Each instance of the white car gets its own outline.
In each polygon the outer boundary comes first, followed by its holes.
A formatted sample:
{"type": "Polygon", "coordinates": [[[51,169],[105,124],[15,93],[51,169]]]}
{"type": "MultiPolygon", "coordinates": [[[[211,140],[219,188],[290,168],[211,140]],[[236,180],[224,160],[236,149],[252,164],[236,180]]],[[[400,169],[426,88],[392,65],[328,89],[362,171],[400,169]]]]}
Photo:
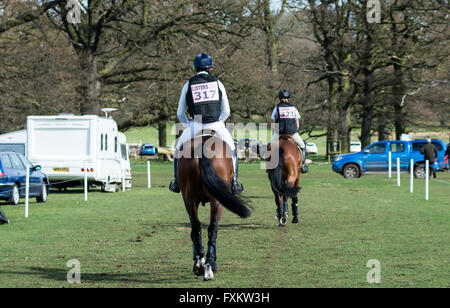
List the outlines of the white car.
{"type": "Polygon", "coordinates": [[[318,154],[318,149],[315,143],[306,143],[306,152],[309,154],[318,154]]]}
{"type": "Polygon", "coordinates": [[[350,145],[350,152],[355,153],[361,152],[361,142],[351,142],[350,145]]]}

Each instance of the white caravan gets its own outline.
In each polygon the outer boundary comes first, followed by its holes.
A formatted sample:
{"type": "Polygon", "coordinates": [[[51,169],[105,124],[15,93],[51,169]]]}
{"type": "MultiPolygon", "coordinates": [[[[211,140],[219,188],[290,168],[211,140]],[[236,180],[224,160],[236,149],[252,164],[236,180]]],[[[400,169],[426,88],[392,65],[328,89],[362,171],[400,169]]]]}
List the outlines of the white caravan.
{"type": "Polygon", "coordinates": [[[22,154],[22,155],[26,156],[26,150],[27,134],[26,130],[20,130],[22,131],[18,131],[0,135],[0,152],[14,152],[22,154]]]}
{"type": "MultiPolygon", "coordinates": [[[[71,115],[60,115],[56,116],[28,116],[27,121],[27,157],[33,164],[42,166],[42,172],[47,175],[53,187],[66,187],[83,185],[85,170],[87,166],[89,184],[101,185],[103,191],[117,191],[129,166],[129,158],[125,156],[128,163],[123,162],[121,144],[126,144],[126,137],[118,132],[117,123],[110,117],[101,117],[94,115],[77,116],[71,115]]],[[[131,179],[131,173],[127,179],[131,179]]]]}

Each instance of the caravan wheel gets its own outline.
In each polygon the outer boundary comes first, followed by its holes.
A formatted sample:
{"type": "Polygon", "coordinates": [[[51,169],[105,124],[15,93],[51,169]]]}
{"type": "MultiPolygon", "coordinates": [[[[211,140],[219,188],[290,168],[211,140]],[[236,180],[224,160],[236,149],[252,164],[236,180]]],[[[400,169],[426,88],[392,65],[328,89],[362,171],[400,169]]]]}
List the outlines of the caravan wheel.
{"type": "Polygon", "coordinates": [[[102,183],[101,190],[103,192],[111,192],[109,193],[114,192],[112,193],[117,192],[119,191],[119,187],[118,184],[108,184],[104,183],[103,185],[102,183]]]}

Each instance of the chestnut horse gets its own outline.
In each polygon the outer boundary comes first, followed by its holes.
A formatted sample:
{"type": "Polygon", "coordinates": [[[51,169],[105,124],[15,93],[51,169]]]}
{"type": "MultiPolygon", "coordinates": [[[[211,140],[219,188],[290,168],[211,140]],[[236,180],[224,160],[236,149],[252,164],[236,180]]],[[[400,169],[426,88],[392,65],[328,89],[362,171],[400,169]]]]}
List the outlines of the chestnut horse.
{"type": "Polygon", "coordinates": [[[204,275],[204,280],[212,280],[217,269],[216,256],[216,242],[219,222],[223,213],[224,207],[242,218],[250,217],[250,211],[244,202],[230,192],[233,175],[233,164],[230,147],[222,140],[212,135],[198,136],[184,144],[180,151],[187,154],[183,154],[178,161],[177,174],[181,191],[191,224],[191,237],[193,245],[194,274],[198,276],[204,275]],[[210,202],[210,224],[208,230],[208,242],[206,260],[202,241],[201,223],[198,217],[199,203],[204,204],[210,202]]]}
{"type": "Polygon", "coordinates": [[[275,196],[275,201],[277,206],[276,217],[279,222],[279,226],[285,226],[287,223],[289,207],[288,202],[288,198],[292,198],[292,204],[293,218],[292,223],[298,223],[298,193],[302,187],[299,187],[302,163],[302,155],[293,139],[286,135],[281,135],[278,142],[274,142],[271,146],[270,152],[275,153],[278,151],[278,161],[275,167],[271,169],[267,169],[269,179],[271,184],[272,190],[275,196]]]}

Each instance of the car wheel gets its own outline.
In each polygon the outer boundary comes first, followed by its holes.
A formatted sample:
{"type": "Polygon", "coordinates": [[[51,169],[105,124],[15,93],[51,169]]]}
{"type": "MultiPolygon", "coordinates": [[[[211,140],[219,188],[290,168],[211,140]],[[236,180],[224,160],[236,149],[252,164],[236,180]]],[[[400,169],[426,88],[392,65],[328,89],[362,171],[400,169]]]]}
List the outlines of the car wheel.
{"type": "Polygon", "coordinates": [[[18,205],[20,200],[20,196],[19,187],[15,183],[13,187],[12,190],[12,195],[10,200],[9,201],[10,204],[14,205],[18,205]]]}
{"type": "Polygon", "coordinates": [[[358,166],[354,164],[349,164],[345,166],[342,173],[345,178],[359,178],[360,176],[360,171],[358,166]]]}
{"type": "Polygon", "coordinates": [[[414,171],[414,176],[417,178],[425,178],[425,166],[423,164],[419,164],[415,166],[414,171]]]}
{"type": "Polygon", "coordinates": [[[42,186],[41,191],[41,195],[37,197],[36,198],[37,202],[40,203],[45,203],[47,202],[48,192],[46,183],[43,183],[42,186]]]}

